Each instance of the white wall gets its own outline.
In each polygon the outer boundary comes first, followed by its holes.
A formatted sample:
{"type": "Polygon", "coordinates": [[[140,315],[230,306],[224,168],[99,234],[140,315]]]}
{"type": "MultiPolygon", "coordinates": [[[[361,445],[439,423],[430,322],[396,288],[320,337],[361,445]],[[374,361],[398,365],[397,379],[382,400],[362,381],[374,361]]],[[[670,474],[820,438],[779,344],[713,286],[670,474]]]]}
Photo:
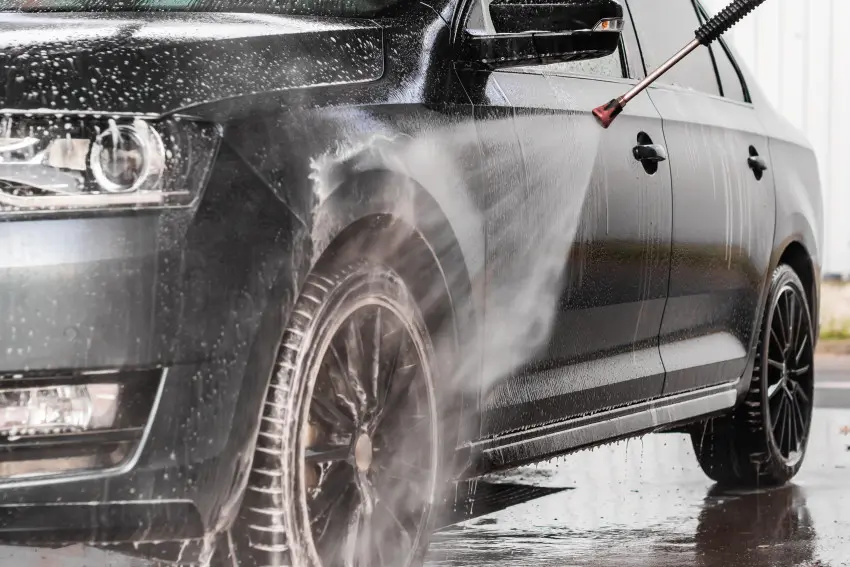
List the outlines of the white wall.
{"type": "MultiPolygon", "coordinates": [[[[846,28],[850,19],[850,0],[768,0],[729,33],[728,38],[775,106],[794,124],[806,133],[818,155],[824,192],[825,230],[824,271],[850,274],[850,68],[850,31],[846,28]]],[[[705,7],[712,14],[726,6],[732,0],[702,0],[705,7]]]]}

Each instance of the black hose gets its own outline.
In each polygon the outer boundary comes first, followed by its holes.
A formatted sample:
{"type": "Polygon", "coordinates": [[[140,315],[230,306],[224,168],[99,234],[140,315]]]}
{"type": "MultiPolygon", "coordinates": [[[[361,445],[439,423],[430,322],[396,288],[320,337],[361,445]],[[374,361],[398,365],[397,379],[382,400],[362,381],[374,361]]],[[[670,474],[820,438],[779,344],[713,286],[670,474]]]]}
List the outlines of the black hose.
{"type": "Polygon", "coordinates": [[[766,0],[734,0],[734,1],[702,26],[696,32],[696,38],[704,45],[708,45],[713,42],[766,0]]]}

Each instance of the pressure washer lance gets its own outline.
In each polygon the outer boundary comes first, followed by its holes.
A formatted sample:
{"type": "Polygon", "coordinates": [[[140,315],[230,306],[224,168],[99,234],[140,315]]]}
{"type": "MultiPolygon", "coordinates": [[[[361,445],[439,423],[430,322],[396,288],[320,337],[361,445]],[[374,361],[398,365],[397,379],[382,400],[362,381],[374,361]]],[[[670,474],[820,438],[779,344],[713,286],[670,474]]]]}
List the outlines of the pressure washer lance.
{"type": "Polygon", "coordinates": [[[643,91],[674,66],[701,45],[708,46],[766,0],[736,0],[699,28],[695,33],[696,38],[671,58],[624,95],[605,104],[593,110],[594,115],[606,130],[617,116],[621,113],[628,102],[643,91]]]}

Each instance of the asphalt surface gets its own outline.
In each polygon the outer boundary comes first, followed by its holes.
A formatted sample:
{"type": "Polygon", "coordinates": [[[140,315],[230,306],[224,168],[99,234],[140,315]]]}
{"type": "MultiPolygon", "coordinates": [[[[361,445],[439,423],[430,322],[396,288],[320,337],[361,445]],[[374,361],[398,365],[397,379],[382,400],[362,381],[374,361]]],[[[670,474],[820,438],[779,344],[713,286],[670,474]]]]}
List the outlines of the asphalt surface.
{"type": "Polygon", "coordinates": [[[823,355],[817,358],[816,366],[817,374],[816,380],[817,390],[816,402],[820,407],[837,408],[850,408],[850,356],[841,356],[823,355]]]}
{"type": "MultiPolygon", "coordinates": [[[[572,567],[687,567],[850,567],[850,357],[819,359],[815,411],[809,448],[804,466],[792,485],[776,489],[730,492],[718,491],[699,469],[687,437],[679,434],[658,434],[580,453],[498,477],[492,481],[550,488],[548,495],[447,529],[436,535],[428,556],[427,567],[572,567]]],[[[76,546],[60,550],[0,548],[0,567],[139,567],[151,564],[111,553],[76,546]]]]}
{"type": "Polygon", "coordinates": [[[680,434],[659,434],[579,453],[504,476],[505,481],[567,490],[473,520],[438,534],[431,547],[429,567],[497,566],[502,567],[684,567],[850,567],[850,357],[824,357],[818,360],[812,432],[805,463],[792,485],[772,490],[722,492],[698,468],[688,437],[680,434]]]}

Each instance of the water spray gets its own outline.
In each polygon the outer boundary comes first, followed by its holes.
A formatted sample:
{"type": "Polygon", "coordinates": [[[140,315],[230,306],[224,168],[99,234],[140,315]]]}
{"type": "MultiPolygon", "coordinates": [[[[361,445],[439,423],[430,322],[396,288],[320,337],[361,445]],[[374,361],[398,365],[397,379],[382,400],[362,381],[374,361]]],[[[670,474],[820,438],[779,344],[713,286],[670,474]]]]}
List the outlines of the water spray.
{"type": "Polygon", "coordinates": [[[707,46],[717,39],[766,0],[734,0],[733,2],[699,28],[695,33],[696,38],[625,94],[593,110],[593,114],[606,130],[614,120],[623,110],[629,101],[642,92],[688,55],[701,45],[707,46]]]}

